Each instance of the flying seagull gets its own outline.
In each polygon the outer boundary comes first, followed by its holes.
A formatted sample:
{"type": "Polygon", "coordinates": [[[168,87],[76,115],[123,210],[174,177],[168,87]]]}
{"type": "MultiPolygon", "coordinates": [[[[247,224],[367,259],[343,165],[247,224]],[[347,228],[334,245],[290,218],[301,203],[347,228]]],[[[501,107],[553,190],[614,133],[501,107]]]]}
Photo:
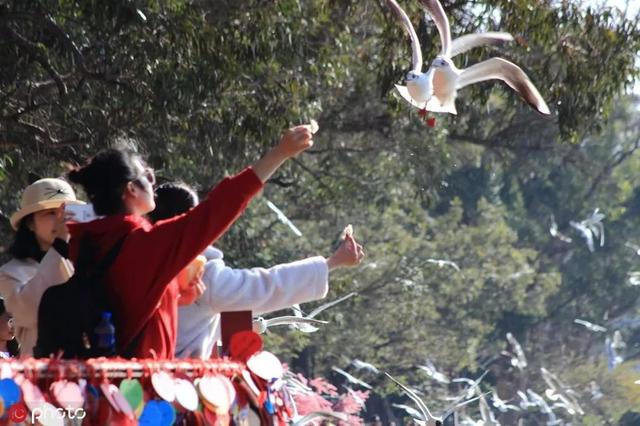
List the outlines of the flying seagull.
{"type": "Polygon", "coordinates": [[[515,356],[507,352],[511,358],[511,362],[512,366],[516,367],[521,370],[527,367],[528,363],[525,355],[521,345],[515,338],[512,333],[508,332],[506,335],[506,338],[515,353],[515,356]]]}
{"type": "Polygon", "coordinates": [[[594,244],[594,239],[599,239],[601,248],[603,246],[605,241],[604,230],[604,226],[601,221],[605,218],[604,214],[600,213],[598,208],[596,208],[590,217],[579,222],[569,221],[570,225],[578,231],[586,241],[588,248],[593,253],[595,249],[594,244]]]}
{"type": "MultiPolygon", "coordinates": [[[[428,101],[432,98],[433,92],[433,83],[434,69],[430,68],[426,73],[422,72],[423,65],[422,52],[418,37],[412,24],[406,13],[398,4],[395,0],[386,0],[389,6],[401,22],[409,36],[411,41],[412,57],[412,69],[407,73],[406,78],[407,86],[396,85],[396,87],[403,98],[413,105],[421,109],[427,108],[428,101]]],[[[499,32],[488,32],[484,33],[469,34],[453,40],[450,53],[451,57],[455,56],[473,48],[488,44],[497,44],[512,41],[513,37],[509,33],[499,32]]],[[[449,31],[448,24],[445,31],[449,31]]]]}
{"type": "Polygon", "coordinates": [[[284,325],[305,326],[314,327],[312,326],[319,325],[328,324],[328,322],[314,319],[312,318],[306,318],[295,316],[281,316],[279,317],[265,319],[262,317],[258,317],[253,321],[254,327],[254,331],[260,334],[264,334],[271,327],[284,325]]]}
{"type": "Polygon", "coordinates": [[[589,331],[596,332],[605,332],[608,330],[604,327],[581,319],[574,319],[574,323],[582,325],[588,329],[589,331]]]}
{"type": "Polygon", "coordinates": [[[372,364],[361,360],[356,358],[351,361],[351,365],[353,365],[357,370],[363,369],[371,372],[375,374],[379,374],[380,372],[377,367],[376,367],[372,364]]]}
{"type": "Polygon", "coordinates": [[[312,422],[316,420],[321,418],[332,419],[344,422],[348,421],[348,414],[340,412],[322,411],[314,411],[304,416],[300,416],[297,418],[292,419],[292,426],[302,426],[307,425],[312,422]]]}
{"type": "MultiPolygon", "coordinates": [[[[311,319],[315,318],[315,316],[327,309],[348,299],[356,295],[356,292],[352,292],[340,298],[330,302],[324,304],[318,307],[305,316],[303,316],[303,313],[298,304],[293,305],[294,315],[297,317],[311,319]]],[[[300,324],[295,324],[294,327],[300,331],[307,333],[316,332],[319,329],[309,324],[300,324]]]]}
{"type": "Polygon", "coordinates": [[[394,0],[386,0],[402,22],[411,39],[412,45],[412,59],[413,69],[406,75],[407,87],[396,85],[397,90],[403,98],[416,107],[430,111],[457,114],[455,100],[459,89],[474,83],[495,79],[502,80],[518,93],[528,104],[541,114],[549,115],[550,111],[546,103],[536,88],[521,68],[511,62],[501,58],[491,58],[465,69],[459,69],[453,64],[452,57],[471,48],[486,44],[497,44],[513,40],[509,33],[499,33],[469,34],[452,41],[448,19],[439,0],[419,0],[434,21],[439,33],[442,45],[440,54],[432,61],[431,66],[426,73],[422,73],[422,57],[418,38],[406,14],[394,0]]]}
{"type": "Polygon", "coordinates": [[[552,237],[557,238],[566,243],[570,243],[573,242],[571,238],[559,232],[557,223],[556,223],[554,215],[552,213],[551,218],[551,224],[549,230],[549,231],[552,236],[552,237]]]}
{"type": "Polygon", "coordinates": [[[441,268],[445,266],[447,266],[451,267],[457,271],[459,272],[460,270],[459,266],[454,262],[449,260],[437,259],[430,258],[426,260],[426,262],[435,264],[439,267],[441,268]]]}
{"type": "Polygon", "coordinates": [[[370,390],[372,389],[371,385],[359,379],[358,379],[345,371],[337,367],[333,366],[332,370],[340,374],[346,378],[350,383],[358,385],[370,390]]]}
{"type": "Polygon", "coordinates": [[[417,367],[426,372],[429,377],[438,382],[444,384],[449,384],[450,380],[442,373],[436,370],[434,365],[431,360],[427,359],[426,361],[426,365],[420,365],[417,367]]]}
{"type": "Polygon", "coordinates": [[[459,397],[455,399],[451,406],[447,408],[442,416],[437,417],[433,416],[424,402],[419,398],[415,392],[394,378],[386,372],[385,375],[399,386],[417,406],[421,414],[421,418],[414,418],[414,421],[421,426],[441,426],[444,420],[452,414],[452,413],[474,401],[478,400],[483,395],[464,401],[463,400],[466,395],[467,391],[466,389],[459,397]]]}

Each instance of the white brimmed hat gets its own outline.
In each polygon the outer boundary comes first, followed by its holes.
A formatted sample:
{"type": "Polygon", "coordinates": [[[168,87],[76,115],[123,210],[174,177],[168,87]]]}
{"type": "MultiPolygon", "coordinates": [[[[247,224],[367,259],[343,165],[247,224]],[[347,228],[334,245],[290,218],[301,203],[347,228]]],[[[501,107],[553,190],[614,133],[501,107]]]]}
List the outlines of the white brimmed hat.
{"type": "Polygon", "coordinates": [[[11,226],[17,231],[21,220],[28,215],[43,210],[57,208],[64,204],[85,204],[84,202],[77,200],[74,192],[70,185],[63,180],[54,178],[45,178],[37,181],[28,186],[24,191],[22,196],[20,209],[13,214],[10,219],[11,226]]]}

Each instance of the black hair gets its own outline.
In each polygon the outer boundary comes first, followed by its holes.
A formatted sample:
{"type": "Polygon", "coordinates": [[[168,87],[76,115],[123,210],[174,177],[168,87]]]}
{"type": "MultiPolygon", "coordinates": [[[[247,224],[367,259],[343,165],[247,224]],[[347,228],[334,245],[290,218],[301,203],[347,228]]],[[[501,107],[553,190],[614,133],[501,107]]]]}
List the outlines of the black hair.
{"type": "MultiPolygon", "coordinates": [[[[6,343],[7,350],[10,356],[15,357],[19,357],[21,350],[20,344],[16,337],[10,340],[6,343]]],[[[4,314],[7,311],[4,302],[4,300],[0,298],[0,315],[4,314]]]]}
{"type": "Polygon", "coordinates": [[[30,258],[39,262],[41,261],[45,254],[45,253],[41,248],[34,232],[29,228],[29,224],[33,221],[33,213],[21,219],[13,241],[8,251],[12,257],[22,260],[30,258]]]}
{"type": "Polygon", "coordinates": [[[199,200],[196,192],[186,184],[179,182],[168,182],[158,186],[155,190],[155,200],[156,206],[154,210],[148,214],[150,220],[154,223],[160,220],[167,219],[186,212],[198,204],[199,200]]]}
{"type": "Polygon", "coordinates": [[[135,161],[138,160],[144,164],[142,157],[137,153],[129,149],[121,148],[109,148],[101,151],[92,158],[87,165],[67,173],[70,181],[81,185],[93,206],[95,212],[99,215],[109,215],[126,213],[125,206],[122,196],[124,189],[129,182],[134,182],[139,178],[135,161]]]}

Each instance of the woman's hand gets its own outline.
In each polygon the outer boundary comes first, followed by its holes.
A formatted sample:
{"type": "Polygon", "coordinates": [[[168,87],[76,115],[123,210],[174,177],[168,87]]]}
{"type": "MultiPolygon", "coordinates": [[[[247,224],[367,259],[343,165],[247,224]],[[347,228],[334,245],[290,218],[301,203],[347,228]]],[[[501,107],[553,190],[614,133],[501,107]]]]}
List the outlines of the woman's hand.
{"type": "Polygon", "coordinates": [[[332,256],[327,259],[327,263],[330,270],[340,267],[360,265],[364,257],[363,247],[357,243],[355,239],[351,233],[347,233],[339,247],[336,250],[332,256]]]}
{"type": "Polygon", "coordinates": [[[193,303],[203,294],[206,289],[206,287],[201,278],[201,274],[192,280],[187,288],[181,289],[179,295],[178,304],[182,306],[189,305],[193,303]]]}
{"type": "Polygon", "coordinates": [[[311,125],[299,125],[291,128],[285,131],[281,138],[280,142],[275,149],[279,150],[282,156],[286,159],[294,157],[313,145],[312,137],[313,137],[311,125]]]}
{"type": "Polygon", "coordinates": [[[287,160],[299,154],[313,145],[312,136],[312,124],[293,127],[284,132],[280,142],[277,146],[272,149],[252,166],[254,172],[263,183],[267,181],[274,172],[287,160]]]}

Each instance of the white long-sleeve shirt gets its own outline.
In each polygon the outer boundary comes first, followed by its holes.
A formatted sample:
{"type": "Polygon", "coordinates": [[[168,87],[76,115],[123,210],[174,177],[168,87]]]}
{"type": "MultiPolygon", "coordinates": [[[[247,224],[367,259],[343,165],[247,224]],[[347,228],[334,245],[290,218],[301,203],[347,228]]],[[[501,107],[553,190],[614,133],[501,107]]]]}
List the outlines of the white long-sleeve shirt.
{"type": "Polygon", "coordinates": [[[234,269],[225,265],[222,251],[211,247],[205,254],[208,259],[202,279],[206,287],[204,294],[193,304],[179,307],[178,331],[176,351],[176,357],[187,358],[209,358],[215,344],[220,338],[219,321],[221,312],[251,310],[255,315],[287,308],[294,304],[303,303],[324,298],[328,291],[328,267],[325,257],[317,256],[268,268],[234,269]]]}
{"type": "Polygon", "coordinates": [[[32,356],[37,337],[38,308],[43,294],[49,287],[66,282],[73,275],[73,267],[72,263],[59,254],[54,248],[50,248],[40,262],[30,259],[13,259],[3,265],[0,269],[0,295],[4,300],[6,310],[13,315],[16,328],[16,337],[21,345],[21,357],[27,357],[32,356]]]}

